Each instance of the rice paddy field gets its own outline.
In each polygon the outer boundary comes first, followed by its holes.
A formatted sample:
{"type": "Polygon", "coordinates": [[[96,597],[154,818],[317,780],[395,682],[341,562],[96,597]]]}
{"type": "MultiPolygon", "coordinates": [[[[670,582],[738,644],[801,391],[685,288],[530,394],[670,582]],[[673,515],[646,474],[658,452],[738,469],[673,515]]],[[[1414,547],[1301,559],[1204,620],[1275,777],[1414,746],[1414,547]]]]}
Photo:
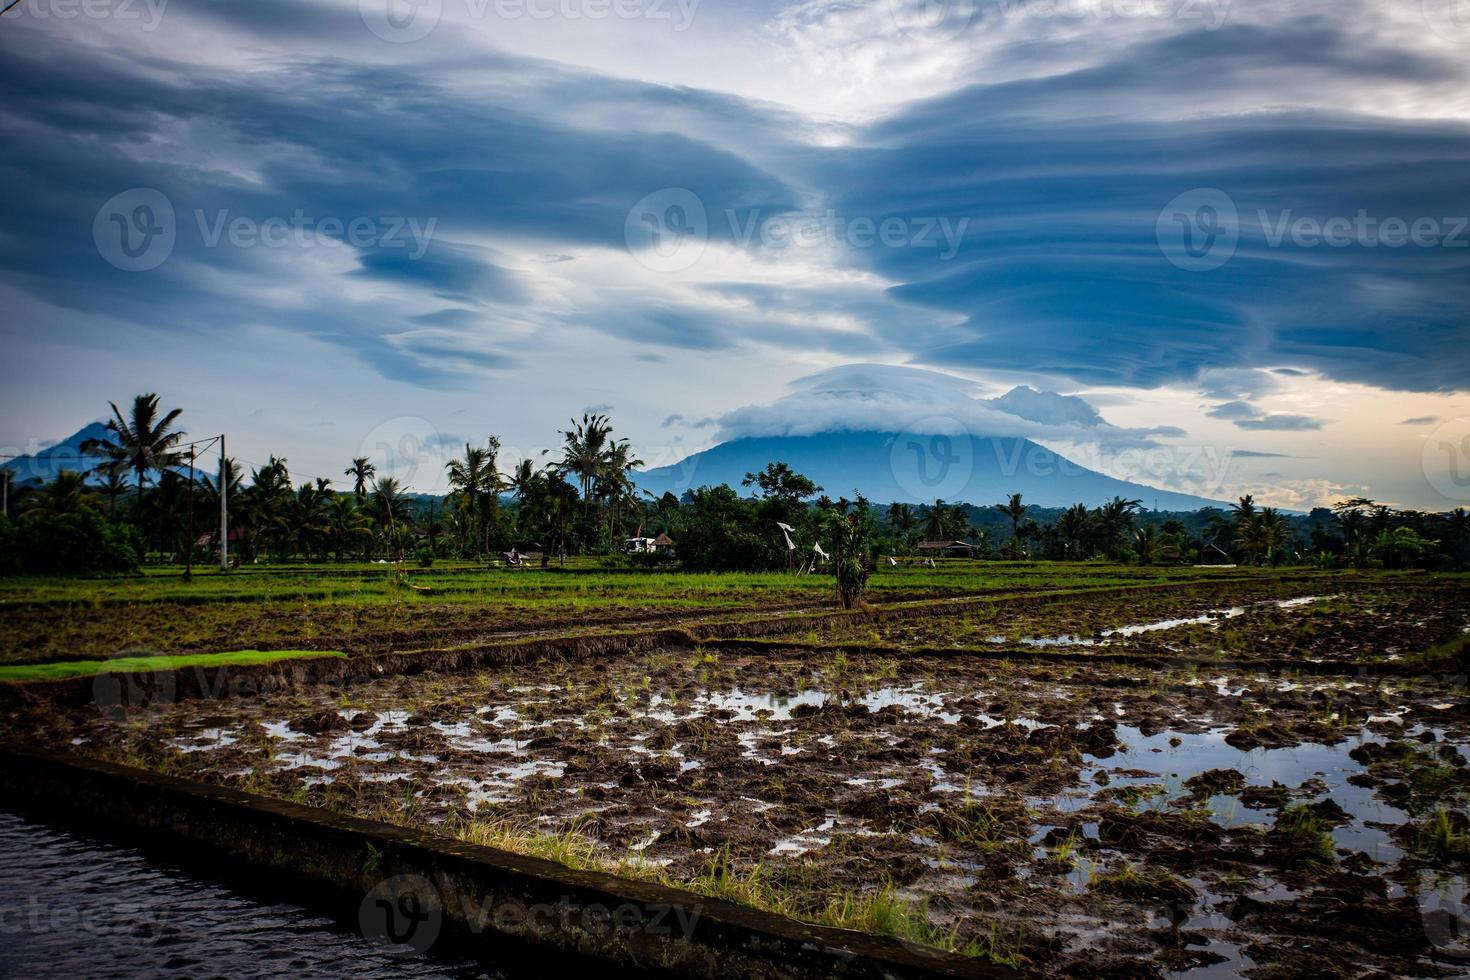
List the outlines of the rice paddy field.
{"type": "Polygon", "coordinates": [[[1369,572],[955,562],[879,569],[862,613],[838,613],[826,577],[643,574],[569,566],[563,570],[283,568],[89,582],[32,580],[0,584],[0,661],[13,669],[2,736],[692,889],[802,918],[942,947],[1040,976],[1449,977],[1470,969],[1465,910],[1470,794],[1470,594],[1465,577],[1369,572]],[[368,673],[350,684],[299,684],[249,697],[175,700],[107,709],[48,699],[40,668],[124,656],[327,655],[365,662],[557,636],[636,635],[673,626],[675,639],[593,653],[478,659],[459,668],[368,673]]]}

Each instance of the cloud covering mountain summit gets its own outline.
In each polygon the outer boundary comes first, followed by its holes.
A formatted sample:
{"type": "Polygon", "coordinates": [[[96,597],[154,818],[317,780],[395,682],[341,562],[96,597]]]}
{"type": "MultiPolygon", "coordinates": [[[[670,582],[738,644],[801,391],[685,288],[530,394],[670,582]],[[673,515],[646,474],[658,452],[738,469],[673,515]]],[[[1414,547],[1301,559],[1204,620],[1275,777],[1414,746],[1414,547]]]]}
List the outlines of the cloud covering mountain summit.
{"type": "Polygon", "coordinates": [[[1156,437],[1184,436],[1183,430],[1174,427],[1126,428],[1108,423],[1094,406],[1081,397],[1017,386],[999,397],[983,397],[976,383],[947,373],[908,367],[876,364],[851,364],[830,369],[793,381],[790,393],[770,404],[743,407],[716,419],[718,441],[773,436],[805,436],[831,432],[904,431],[919,434],[954,434],[961,431],[980,436],[1033,438],[1099,443],[1114,447],[1156,445],[1156,437]]]}

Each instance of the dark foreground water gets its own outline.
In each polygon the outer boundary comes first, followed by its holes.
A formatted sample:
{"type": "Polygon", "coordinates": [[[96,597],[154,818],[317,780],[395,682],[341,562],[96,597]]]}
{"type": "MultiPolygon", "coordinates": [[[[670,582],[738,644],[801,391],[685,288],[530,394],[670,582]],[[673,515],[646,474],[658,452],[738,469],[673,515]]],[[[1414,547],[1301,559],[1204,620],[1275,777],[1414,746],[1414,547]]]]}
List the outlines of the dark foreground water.
{"type": "Polygon", "coordinates": [[[238,891],[160,865],[137,850],[105,844],[0,812],[0,977],[351,977],[357,979],[504,976],[481,965],[438,962],[415,953],[380,946],[328,919],[291,904],[259,901],[238,891]]]}

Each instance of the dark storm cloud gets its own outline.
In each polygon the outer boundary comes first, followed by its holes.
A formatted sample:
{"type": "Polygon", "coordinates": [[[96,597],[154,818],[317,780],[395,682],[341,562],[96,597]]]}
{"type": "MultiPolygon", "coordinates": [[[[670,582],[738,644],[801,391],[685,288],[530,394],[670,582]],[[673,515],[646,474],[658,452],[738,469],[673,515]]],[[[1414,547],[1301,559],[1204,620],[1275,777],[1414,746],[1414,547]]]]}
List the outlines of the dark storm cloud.
{"type": "MultiPolygon", "coordinates": [[[[1241,106],[1311,104],[1298,93],[1376,85],[1462,85],[1465,66],[1353,31],[1349,16],[1185,31],[1098,53],[1088,68],[980,86],[906,106],[835,146],[808,146],[800,116],[731,95],[606,77],[547,62],[455,46],[393,49],[401,64],[352,61],[360,46],[383,54],[350,5],[212,1],[170,11],[162,31],[182,26],[234,36],[239,49],[293,37],[340,56],[268,60],[262,52],[239,67],[201,67],[25,28],[0,62],[2,105],[0,273],[9,284],[61,307],[179,332],[261,323],[310,335],[355,353],[389,377],[435,385],[456,372],[515,365],[516,347],[495,325],[513,319],[590,329],[649,348],[637,356],[655,363],[669,349],[713,354],[751,343],[860,358],[901,355],[935,366],[1126,386],[1195,385],[1225,417],[1248,429],[1315,429],[1323,423],[1303,416],[1264,416],[1249,404],[1295,372],[1423,392],[1462,388],[1470,374],[1470,247],[1311,246],[1273,238],[1279,221],[1369,216],[1453,221],[1470,213],[1470,130],[1461,124],[1302,110],[1242,111],[1241,106]],[[727,215],[773,217],[815,198],[844,218],[969,221],[957,251],[913,246],[837,249],[838,258],[878,276],[864,284],[833,276],[696,281],[677,295],[637,288],[555,315],[537,307],[533,274],[554,264],[513,260],[479,243],[531,241],[535,254],[564,260],[583,248],[623,248],[627,210],[647,194],[670,186],[691,189],[708,210],[712,238],[734,241],[727,215]],[[341,261],[323,251],[307,285],[340,285],[343,293],[285,308],[260,297],[304,274],[297,251],[208,245],[203,229],[221,218],[260,221],[305,216],[436,222],[423,251],[334,239],[341,261]],[[160,189],[177,209],[179,233],[172,258],[148,274],[124,273],[102,261],[92,240],[92,221],[103,201],[134,186],[160,189]],[[1168,261],[1155,231],[1166,203],[1197,187],[1226,193],[1240,216],[1239,244],[1219,267],[1193,272],[1168,261]]],[[[575,277],[583,262],[553,263],[575,277]]]]}
{"type": "Polygon", "coordinates": [[[1249,398],[1271,388],[1271,375],[1247,369],[1281,364],[1338,379],[1427,392],[1462,388],[1470,374],[1470,346],[1463,343],[1470,307],[1470,236],[1450,237],[1470,210],[1470,129],[1461,124],[1405,121],[1308,111],[1192,114],[1189,93],[1198,93],[1200,110],[1220,91],[1258,83],[1267,103],[1304,76],[1358,85],[1366,78],[1419,82],[1453,80],[1464,66],[1365,43],[1333,22],[1316,19],[1271,32],[1242,28],[1184,34],[1122,51],[1106,64],[1058,76],[967,89],[901,110],[872,128],[828,170],[840,211],[876,217],[930,215],[971,218],[960,252],[948,262],[923,249],[873,250],[863,254],[905,300],[966,318],[945,339],[916,341],[895,329],[884,334],[926,364],[1058,374],[1086,383],[1148,386],[1193,382],[1215,369],[1233,369],[1234,380],[1209,392],[1212,397],[1249,398]],[[1219,188],[1233,200],[1240,218],[1239,243],[1219,268],[1194,272],[1171,263],[1160,248],[1157,221],[1173,197],[1197,188],[1219,188]],[[1275,235],[1282,221],[1353,219],[1362,211],[1372,218],[1433,219],[1441,234],[1437,247],[1384,247],[1370,239],[1335,248],[1275,235]],[[1182,118],[1150,118],[1163,95],[1182,118]]]}
{"type": "MultiPolygon", "coordinates": [[[[8,177],[0,194],[0,267],[10,282],[55,305],[170,329],[197,331],[255,322],[302,331],[354,351],[388,376],[431,385],[444,372],[511,363],[476,333],[456,346],[453,330],[475,330],[479,319],[467,310],[498,305],[523,309],[530,298],[521,275],[467,239],[525,237],[564,245],[623,248],[625,215],[636,200],[667,186],[689,187],[712,207],[789,207],[783,182],[719,146],[671,131],[594,131],[558,121],[537,99],[585,75],[543,63],[486,57],[476,64],[483,73],[503,64],[522,97],[496,104],[415,67],[296,60],[273,71],[217,69],[109,53],[83,55],[66,38],[36,36],[35,48],[0,59],[0,83],[7,90],[0,163],[8,177]],[[135,187],[164,193],[177,215],[177,240],[167,261],[144,274],[121,271],[104,261],[93,241],[93,221],[104,201],[135,187]],[[298,265],[334,248],[345,258],[337,273],[390,286],[393,300],[449,299],[466,314],[401,313],[377,303],[340,302],[314,309],[255,306],[256,291],[300,274],[298,265]],[[310,248],[262,246],[260,230],[267,221],[306,222],[310,248]],[[356,219],[377,230],[359,242],[343,232],[356,219]],[[254,229],[241,244],[233,231],[235,221],[254,229]],[[416,322],[443,328],[432,335],[414,333],[416,322]],[[402,231],[404,218],[425,235],[402,231]]],[[[689,315],[675,325],[655,316],[608,316],[636,339],[699,350],[729,345],[717,326],[689,315]]],[[[694,117],[729,104],[728,99],[619,83],[598,95],[609,107],[620,92],[635,117],[641,100],[694,117]]],[[[746,107],[739,114],[745,125],[758,126],[758,111],[746,107]]],[[[327,14],[302,14],[318,27],[330,26],[327,14]]]]}

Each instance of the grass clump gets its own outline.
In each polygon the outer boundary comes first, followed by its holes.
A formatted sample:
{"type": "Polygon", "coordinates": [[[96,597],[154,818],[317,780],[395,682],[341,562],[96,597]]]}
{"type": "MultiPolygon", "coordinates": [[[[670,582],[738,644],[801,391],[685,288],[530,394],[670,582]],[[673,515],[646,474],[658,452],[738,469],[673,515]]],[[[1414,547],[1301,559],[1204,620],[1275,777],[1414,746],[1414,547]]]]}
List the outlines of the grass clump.
{"type": "Polygon", "coordinates": [[[1197,893],[1191,885],[1169,872],[1141,870],[1126,862],[1121,869],[1096,875],[1090,883],[1092,890],[1103,893],[1136,900],[1158,900],[1176,904],[1193,903],[1197,893]]]}
{"type": "Polygon", "coordinates": [[[127,672],[161,672],[193,667],[204,668],[259,665],[284,660],[322,658],[345,658],[347,654],[336,651],[294,650],[240,650],[208,654],[133,656],[101,660],[84,660],[34,664],[0,666],[0,681],[22,682],[91,676],[102,673],[127,672]]]}
{"type": "Polygon", "coordinates": [[[1280,810],[1270,836],[1277,850],[1292,863],[1319,870],[1330,868],[1336,864],[1335,844],[1326,824],[1304,804],[1296,803],[1280,810]]]}
{"type": "Polygon", "coordinates": [[[733,860],[728,846],[712,855],[704,873],[687,879],[672,875],[664,867],[643,861],[641,856],[618,857],[606,852],[575,823],[553,834],[511,821],[483,821],[468,819],[444,827],[462,840],[556,862],[574,870],[599,871],[660,884],[811,923],[893,938],[999,964],[1020,966],[1020,953],[1008,947],[994,928],[988,936],[962,936],[958,926],[946,930],[930,924],[927,904],[905,900],[889,882],[872,890],[831,892],[820,889],[816,866],[805,866],[792,875],[777,872],[760,863],[743,868],[733,860]]]}
{"type": "Polygon", "coordinates": [[[1445,863],[1470,860],[1470,822],[1463,813],[1437,809],[1430,817],[1419,823],[1404,825],[1401,834],[1410,853],[1417,858],[1434,863],[1445,863]]]}

